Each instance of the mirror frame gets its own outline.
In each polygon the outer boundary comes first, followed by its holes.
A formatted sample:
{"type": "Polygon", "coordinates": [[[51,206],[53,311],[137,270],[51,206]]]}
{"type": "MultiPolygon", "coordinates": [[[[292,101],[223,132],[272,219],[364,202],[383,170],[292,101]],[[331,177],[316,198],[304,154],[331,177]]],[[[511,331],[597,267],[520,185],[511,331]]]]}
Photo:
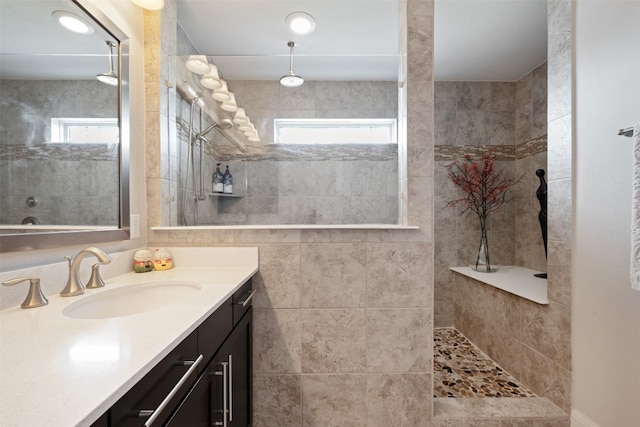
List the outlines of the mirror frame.
{"type": "Polygon", "coordinates": [[[130,239],[130,190],[129,149],[130,143],[129,74],[129,37],[92,2],[85,0],[72,0],[74,4],[84,11],[89,17],[118,40],[118,109],[120,142],[119,171],[120,204],[119,209],[119,223],[117,228],[95,229],[74,226],[72,230],[34,232],[0,235],[0,252],[17,252],[60,247],[69,245],[80,244],[98,243],[130,239]]]}

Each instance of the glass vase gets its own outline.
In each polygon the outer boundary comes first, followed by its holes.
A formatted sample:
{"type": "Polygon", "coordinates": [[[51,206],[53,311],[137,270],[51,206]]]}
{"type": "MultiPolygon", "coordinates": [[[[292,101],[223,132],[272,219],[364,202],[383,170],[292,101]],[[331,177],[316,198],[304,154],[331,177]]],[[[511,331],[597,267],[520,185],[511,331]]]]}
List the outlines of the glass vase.
{"type": "Polygon", "coordinates": [[[487,221],[487,216],[480,216],[481,235],[479,245],[475,256],[472,260],[470,266],[474,271],[491,273],[489,272],[495,272],[499,270],[500,266],[496,260],[491,254],[488,242],[487,221]]]}

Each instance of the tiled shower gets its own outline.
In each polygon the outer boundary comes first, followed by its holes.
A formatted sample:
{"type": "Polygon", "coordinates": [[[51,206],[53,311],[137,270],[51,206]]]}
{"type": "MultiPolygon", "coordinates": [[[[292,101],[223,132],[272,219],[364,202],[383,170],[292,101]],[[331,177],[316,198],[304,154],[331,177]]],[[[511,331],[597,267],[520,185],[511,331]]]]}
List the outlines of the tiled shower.
{"type": "Polygon", "coordinates": [[[119,153],[117,144],[82,144],[52,143],[51,118],[75,118],[92,117],[117,118],[117,91],[97,81],[42,81],[2,80],[2,101],[0,106],[0,181],[3,189],[0,193],[0,224],[20,224],[26,218],[33,218],[46,225],[70,225],[113,226],[118,224],[119,174],[119,153]]]}

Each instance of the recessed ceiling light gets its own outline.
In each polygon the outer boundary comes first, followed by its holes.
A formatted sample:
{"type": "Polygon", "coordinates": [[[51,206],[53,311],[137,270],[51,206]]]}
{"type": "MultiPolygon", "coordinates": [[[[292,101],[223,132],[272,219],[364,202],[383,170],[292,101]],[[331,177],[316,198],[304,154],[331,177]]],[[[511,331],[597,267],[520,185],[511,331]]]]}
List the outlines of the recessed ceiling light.
{"type": "Polygon", "coordinates": [[[296,11],[289,14],[285,19],[286,24],[291,32],[297,35],[306,35],[310,34],[314,31],[316,27],[316,23],[314,18],[309,14],[305,12],[296,11]]]}
{"type": "Polygon", "coordinates": [[[88,35],[94,33],[94,27],[85,19],[81,17],[70,12],[59,10],[55,10],[57,11],[52,12],[52,17],[58,21],[61,25],[67,29],[76,33],[81,34],[88,35]]]}

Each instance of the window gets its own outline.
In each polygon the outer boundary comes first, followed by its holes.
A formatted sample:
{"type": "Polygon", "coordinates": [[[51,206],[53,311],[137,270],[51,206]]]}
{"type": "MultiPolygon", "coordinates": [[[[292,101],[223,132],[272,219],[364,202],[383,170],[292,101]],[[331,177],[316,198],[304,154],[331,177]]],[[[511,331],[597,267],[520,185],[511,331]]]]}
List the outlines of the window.
{"type": "Polygon", "coordinates": [[[397,123],[395,119],[314,119],[274,119],[274,144],[397,144],[397,123]]]}
{"type": "Polygon", "coordinates": [[[87,143],[102,144],[119,143],[119,127],[117,118],[51,118],[51,142],[56,143],[87,144],[87,143]]]}

